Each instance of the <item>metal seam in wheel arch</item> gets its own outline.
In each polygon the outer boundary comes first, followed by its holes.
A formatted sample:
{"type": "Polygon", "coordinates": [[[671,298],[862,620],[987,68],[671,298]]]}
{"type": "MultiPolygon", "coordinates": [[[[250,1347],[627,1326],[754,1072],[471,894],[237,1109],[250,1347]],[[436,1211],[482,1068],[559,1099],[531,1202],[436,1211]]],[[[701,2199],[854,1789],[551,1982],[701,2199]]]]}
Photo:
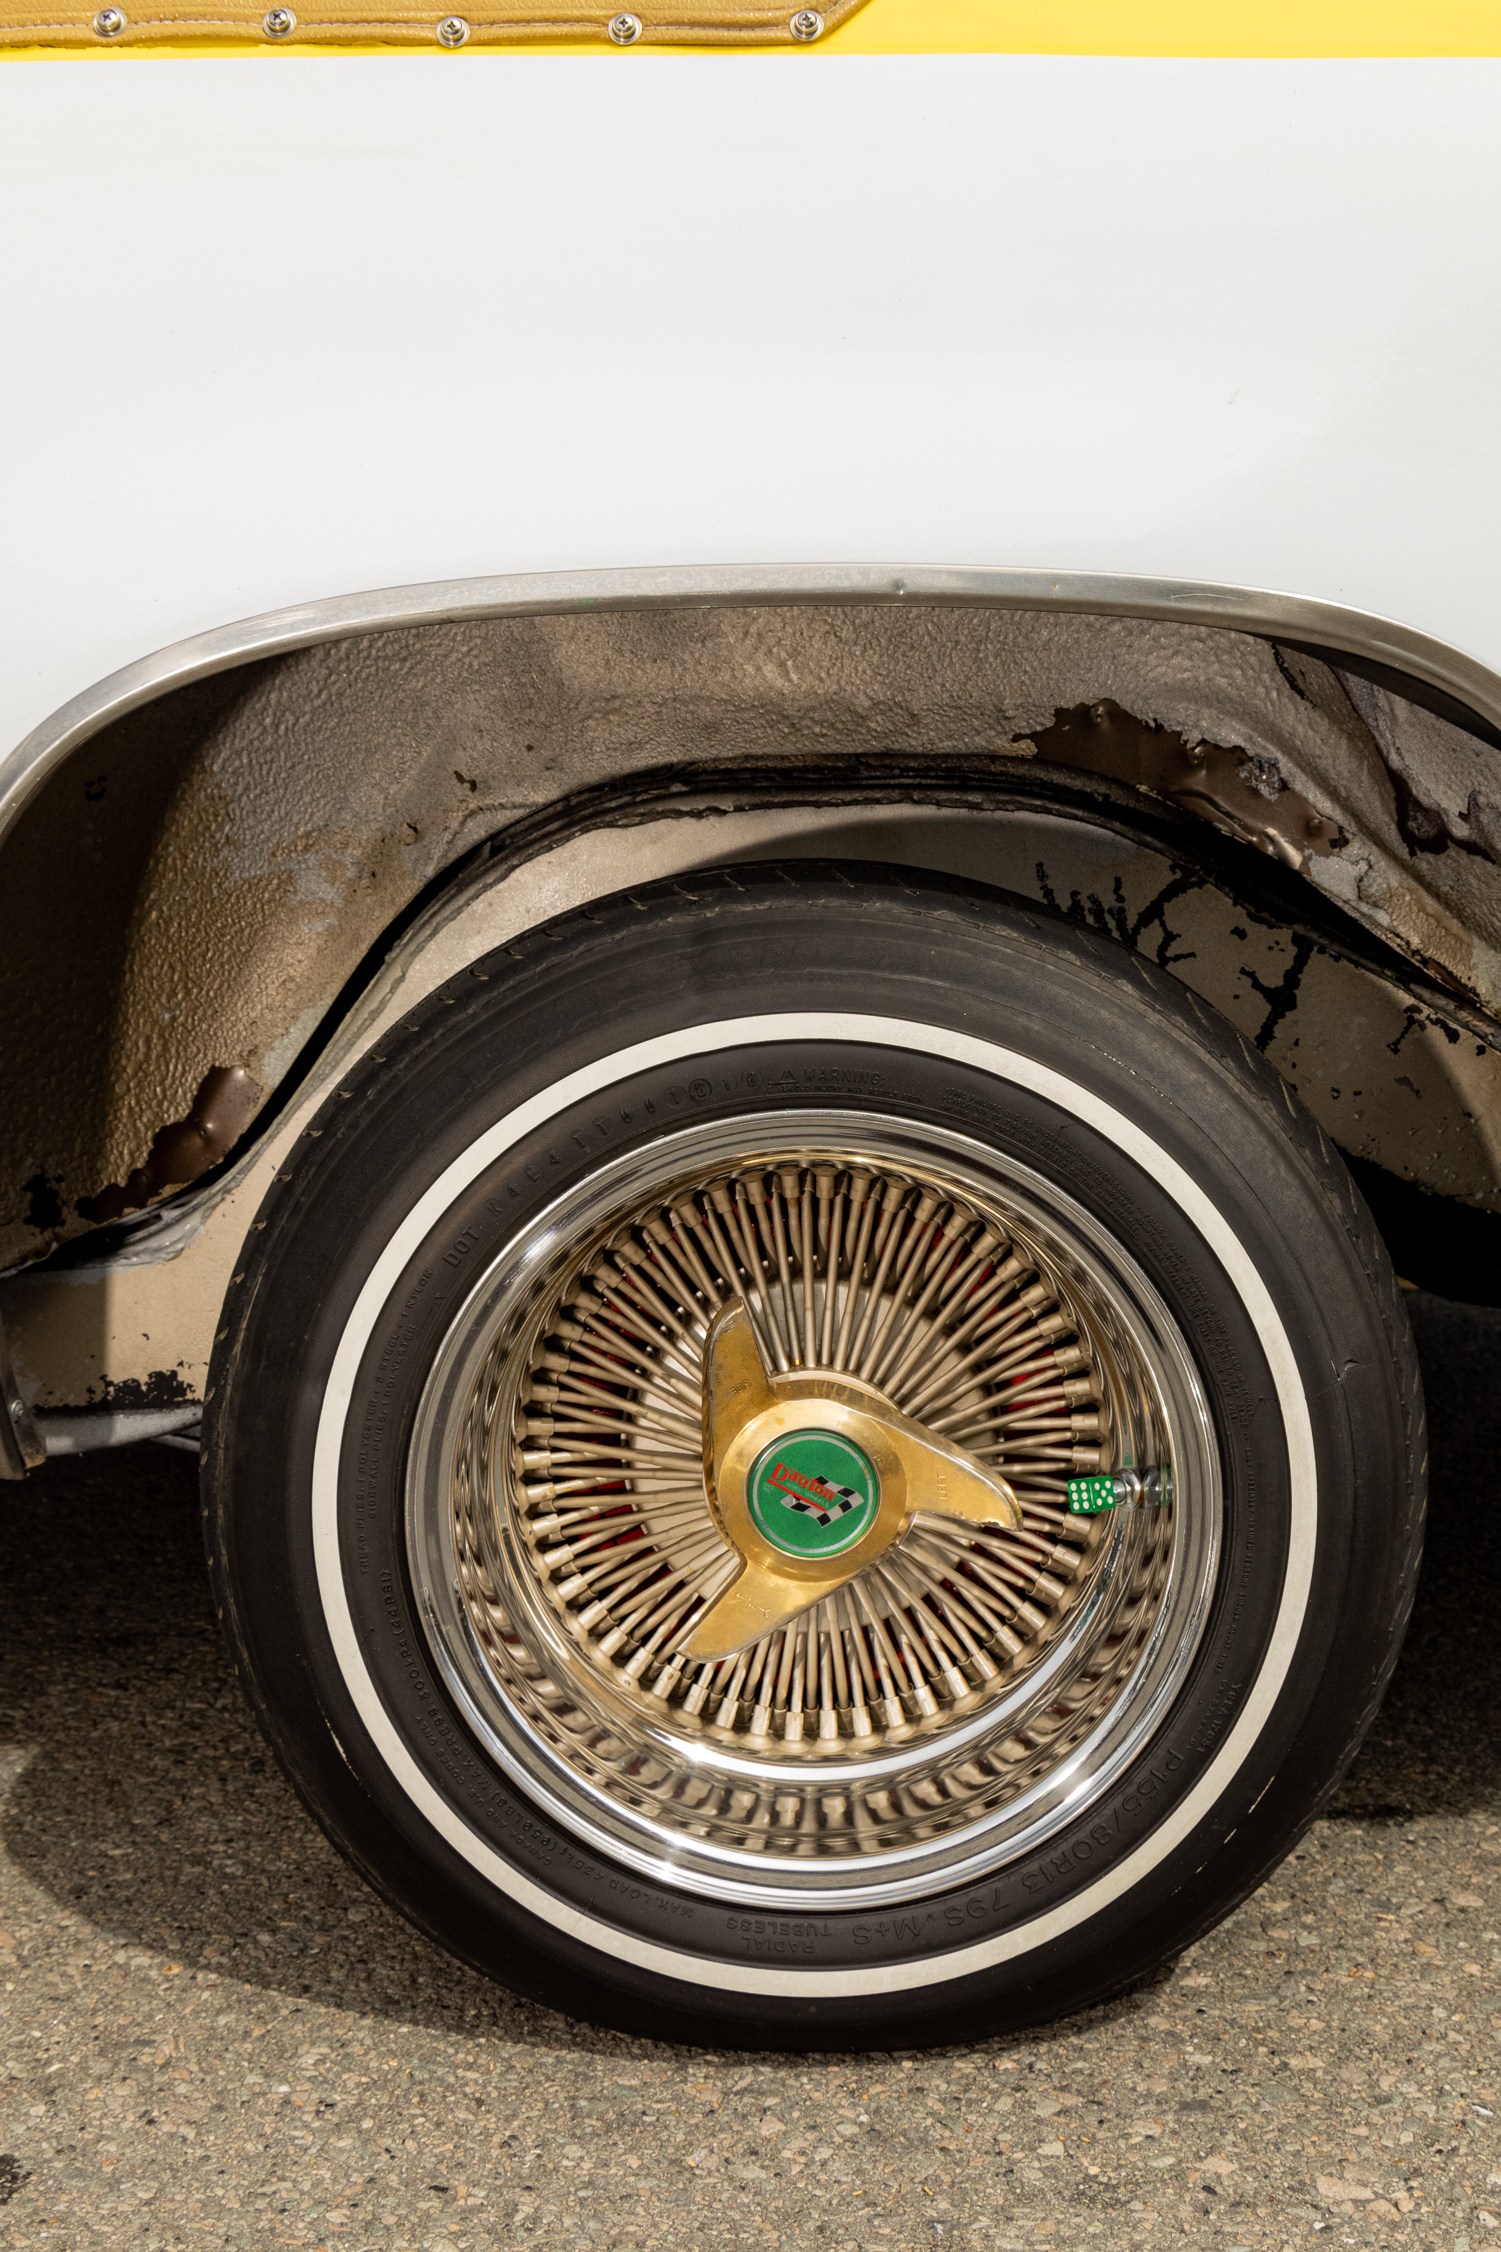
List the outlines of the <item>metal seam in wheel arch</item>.
{"type": "Polygon", "coordinates": [[[408,626],[604,610],[850,603],[962,605],[1177,622],[1309,644],[1330,655],[1366,658],[1440,691],[1490,726],[1501,727],[1501,674],[1462,650],[1393,619],[1321,600],[1214,582],[990,566],[789,563],[778,565],[671,566],[510,574],[384,588],[303,603],[225,624],[141,657],[80,691],[0,758],[0,840],[53,769],[107,724],[177,688],[261,658],[408,626]]]}

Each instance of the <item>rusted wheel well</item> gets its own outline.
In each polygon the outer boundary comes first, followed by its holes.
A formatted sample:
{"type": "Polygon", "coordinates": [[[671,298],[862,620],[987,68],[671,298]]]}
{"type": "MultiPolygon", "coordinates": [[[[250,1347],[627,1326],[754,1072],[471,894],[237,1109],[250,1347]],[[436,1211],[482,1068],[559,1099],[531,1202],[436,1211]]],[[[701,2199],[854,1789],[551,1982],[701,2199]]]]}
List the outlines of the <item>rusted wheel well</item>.
{"type": "MultiPolygon", "coordinates": [[[[199,1182],[276,1113],[359,994],[454,890],[504,877],[546,914],[558,855],[589,835],[602,888],[629,885],[642,836],[672,823],[686,864],[699,864],[723,821],[781,808],[775,849],[798,850],[796,820],[823,840],[876,818],[892,856],[932,853],[941,821],[1064,819],[1086,834],[1116,836],[1142,883],[1160,866],[1174,907],[1259,936],[1220,940],[1211,996],[1261,1039],[1349,1148],[1362,1149],[1320,1080],[1312,1016],[1289,1044],[1313,982],[1357,977],[1366,1028],[1360,1102],[1397,1104],[1377,1138],[1382,1163],[1407,1146],[1413,1179],[1478,1203],[1497,1201],[1484,1097],[1501,986],[1501,811],[1488,794],[1492,745],[1448,716],[1309,652],[1221,628],[952,606],[818,605],[501,618],[381,632],[243,666],[166,695],[79,746],[39,794],[0,850],[0,1017],[8,1098],[0,1145],[0,1267],[13,1267],[199,1182]],[[1422,1131],[1402,1124],[1403,1082],[1422,1081],[1422,1131]]],[[[1032,893],[1172,957],[1166,907],[1059,873],[1034,860],[1032,893]]]]}

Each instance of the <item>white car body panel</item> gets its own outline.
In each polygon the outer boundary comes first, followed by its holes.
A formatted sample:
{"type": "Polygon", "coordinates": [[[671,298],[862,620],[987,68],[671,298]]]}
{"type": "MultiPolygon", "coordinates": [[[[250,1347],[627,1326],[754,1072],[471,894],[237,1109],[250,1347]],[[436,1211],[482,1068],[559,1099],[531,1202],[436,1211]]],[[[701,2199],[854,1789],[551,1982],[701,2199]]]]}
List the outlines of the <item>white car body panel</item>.
{"type": "Polygon", "coordinates": [[[241,617],[376,587],[549,570],[890,560],[1211,582],[1340,603],[1421,630],[1501,673],[1492,527],[1501,511],[1497,400],[1501,339],[1501,61],[1231,61],[1019,56],[641,55],[38,59],[0,68],[0,194],[4,307],[0,756],[116,668],[241,617]]]}

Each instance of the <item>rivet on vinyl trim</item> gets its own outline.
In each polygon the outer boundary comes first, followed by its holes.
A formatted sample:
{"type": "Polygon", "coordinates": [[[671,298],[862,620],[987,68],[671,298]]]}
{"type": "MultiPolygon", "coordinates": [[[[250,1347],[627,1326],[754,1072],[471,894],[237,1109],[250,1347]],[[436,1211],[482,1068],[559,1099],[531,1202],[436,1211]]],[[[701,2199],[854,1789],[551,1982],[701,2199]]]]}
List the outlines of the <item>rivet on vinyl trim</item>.
{"type": "Polygon", "coordinates": [[[803,9],[794,14],[790,20],[789,29],[794,38],[804,42],[818,39],[824,28],[824,19],[821,13],[813,9],[803,9]]]}
{"type": "Polygon", "coordinates": [[[633,45],[642,35],[643,28],[642,19],[631,13],[623,12],[614,16],[608,23],[608,35],[613,42],[621,46],[633,45]]]}
{"type": "Polygon", "coordinates": [[[126,17],[120,9],[114,6],[107,6],[100,9],[92,19],[92,28],[96,36],[105,40],[112,40],[121,36],[126,28],[126,17]]]}
{"type": "Polygon", "coordinates": [[[288,38],[295,29],[297,19],[292,9],[284,6],[275,6],[268,10],[263,19],[262,29],[266,37],[278,40],[288,38]]]}
{"type": "Polygon", "coordinates": [[[470,36],[470,26],[468,20],[459,15],[450,15],[439,21],[436,30],[436,37],[439,43],[448,48],[458,48],[467,42],[470,36]]]}

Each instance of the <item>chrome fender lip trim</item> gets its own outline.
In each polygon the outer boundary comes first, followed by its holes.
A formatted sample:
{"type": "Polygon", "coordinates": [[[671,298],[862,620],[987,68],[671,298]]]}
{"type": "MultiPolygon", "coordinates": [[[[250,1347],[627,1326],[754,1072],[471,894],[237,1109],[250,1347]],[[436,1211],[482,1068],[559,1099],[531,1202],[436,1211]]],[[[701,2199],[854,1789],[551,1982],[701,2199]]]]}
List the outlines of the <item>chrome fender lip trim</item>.
{"type": "Polygon", "coordinates": [[[69,700],[0,760],[0,839],[51,772],[76,748],[108,724],[169,690],[247,662],[342,638],[405,627],[500,617],[680,606],[882,603],[963,604],[1163,620],[1298,641],[1388,667],[1448,696],[1493,727],[1501,728],[1501,677],[1482,662],[1419,630],[1356,609],[1296,595],[1197,581],[1002,567],[860,564],[636,567],[436,581],[310,601],[212,629],[133,661],[69,700]]]}

